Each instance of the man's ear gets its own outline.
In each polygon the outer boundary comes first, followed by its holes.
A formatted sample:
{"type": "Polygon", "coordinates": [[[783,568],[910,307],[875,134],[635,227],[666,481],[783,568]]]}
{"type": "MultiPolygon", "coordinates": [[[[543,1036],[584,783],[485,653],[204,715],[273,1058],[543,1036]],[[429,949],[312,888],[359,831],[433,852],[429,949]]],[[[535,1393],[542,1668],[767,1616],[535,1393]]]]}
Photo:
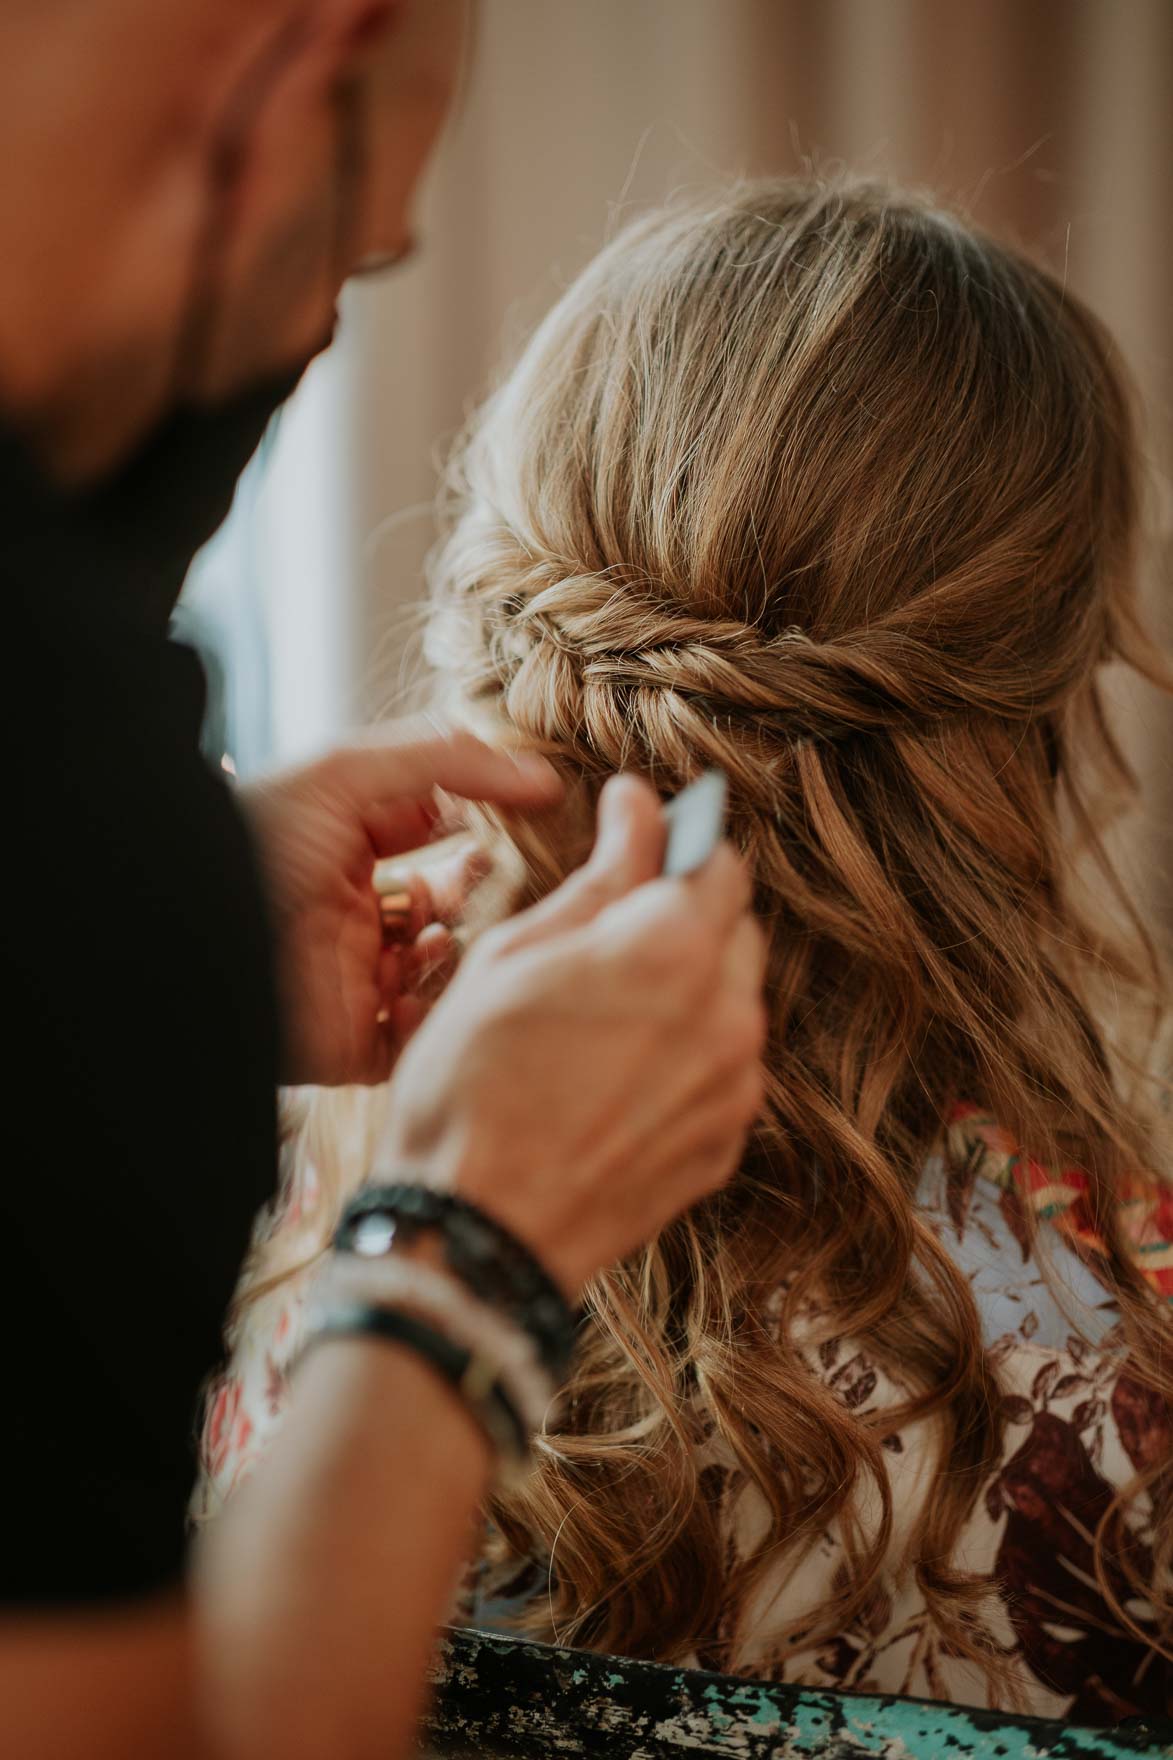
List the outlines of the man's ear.
{"type": "Polygon", "coordinates": [[[302,65],[313,62],[314,74],[331,81],[352,70],[374,68],[374,84],[382,98],[399,104],[405,100],[446,107],[452,99],[464,61],[461,49],[466,45],[474,9],[473,0],[307,0],[304,13],[307,42],[302,65]]]}
{"type": "Polygon", "coordinates": [[[315,74],[331,82],[347,73],[378,52],[404,15],[429,4],[429,0],[310,0],[305,9],[305,24],[307,32],[306,57],[315,74]]]}

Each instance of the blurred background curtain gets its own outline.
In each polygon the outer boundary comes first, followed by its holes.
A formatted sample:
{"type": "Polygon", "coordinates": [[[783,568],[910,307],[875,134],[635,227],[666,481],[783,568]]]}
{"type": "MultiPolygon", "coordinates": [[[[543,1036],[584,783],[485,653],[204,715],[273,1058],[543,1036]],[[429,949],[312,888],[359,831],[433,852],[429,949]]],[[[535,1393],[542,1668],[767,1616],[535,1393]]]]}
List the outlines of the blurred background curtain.
{"type": "MultiPolygon", "coordinates": [[[[843,165],[935,188],[987,227],[1044,255],[1113,327],[1146,399],[1156,538],[1147,591],[1168,636],[1173,292],[1173,104],[1173,0],[481,0],[468,87],[419,211],[419,258],[382,284],[348,291],[339,346],[315,369],[286,418],[250,519],[249,553],[260,562],[269,634],[272,751],[286,757],[314,749],[346,727],[389,711],[410,671],[438,458],[500,362],[625,213],[675,190],[737,174],[843,165]]],[[[1163,703],[1128,686],[1119,712],[1157,811],[1135,853],[1152,898],[1168,901],[1171,724],[1163,703]]]]}

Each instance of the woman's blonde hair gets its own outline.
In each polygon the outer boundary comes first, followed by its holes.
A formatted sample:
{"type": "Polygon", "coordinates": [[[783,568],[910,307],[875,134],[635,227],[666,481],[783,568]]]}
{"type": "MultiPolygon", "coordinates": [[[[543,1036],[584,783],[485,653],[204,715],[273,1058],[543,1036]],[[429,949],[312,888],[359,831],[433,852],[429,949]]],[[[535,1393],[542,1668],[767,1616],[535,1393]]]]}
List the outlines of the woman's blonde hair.
{"type": "MultiPolygon", "coordinates": [[[[882,1438],[914,1418],[931,1418],[941,1472],[915,1523],[907,1562],[947,1643],[997,1672],[976,1608],[984,1589],[953,1562],[959,1530],[1000,1457],[1000,1398],[968,1282],[917,1210],[916,1186],[952,1101],[978,1101],[1042,1162],[1082,1165],[1135,1372],[1173,1399],[1167,1316],[1135,1269],[1117,1230],[1116,1199],[1126,1173],[1160,1165],[1144,1058],[1162,998],[1158,961],[1102,844],[1103,803],[1132,785],[1102,711],[1098,670],[1113,658],[1163,680],[1135,603],[1136,447],[1120,370],[1102,327],[1050,274],[924,201],[875,186],[770,181],[658,212],[622,232],[566,294],[473,426],[454,469],[453,527],[437,559],[429,651],[458,710],[491,733],[547,752],[571,783],[566,809],[536,826],[486,821],[488,837],[522,850],[532,897],[554,885],[586,849],[596,788],[616,769],[637,769],[669,792],[711,763],[730,778],[730,834],[747,856],[770,940],[768,1102],[733,1186],[596,1280],[560,1424],[545,1438],[533,1482],[494,1511],[512,1551],[554,1563],[533,1624],[566,1640],[623,1653],[722,1660],[738,1639],[733,1618],[767,1562],[799,1559],[837,1522],[846,1566],[803,1638],[840,1634],[874,1595],[894,1526],[882,1438]],[[717,1433],[769,1512],[752,1555],[731,1563],[703,1477],[699,1443],[717,1433]],[[907,1400],[876,1415],[849,1408],[807,1365],[820,1339],[848,1335],[893,1369],[907,1400]],[[1080,902],[1076,847],[1112,889],[1116,935],[1080,902]]],[[[1120,1503],[1099,1533],[1100,1569],[1122,1619],[1131,1552],[1120,1503]]],[[[1149,1492],[1168,1491],[1168,1469],[1149,1474],[1149,1492]]]]}
{"type": "MultiPolygon", "coordinates": [[[[1102,713],[1097,669],[1113,657],[1163,678],[1135,607],[1136,449],[1119,367],[1102,328],[1050,275],[925,202],[881,188],[776,181],[659,212],[623,232],[568,291],[475,424],[456,466],[454,527],[438,559],[429,653],[467,713],[550,755],[576,787],[560,823],[508,828],[527,858],[531,896],[553,885],[586,848],[594,790],[615,769],[641,770],[670,792],[709,763],[730,777],[730,834],[748,857],[770,941],[768,1103],[734,1186],[597,1281],[564,1413],[530,1486],[496,1511],[513,1550],[555,1562],[534,1618],[566,1639],[624,1653],[721,1658],[756,1574],[783,1549],[795,1560],[837,1519],[848,1568],[805,1639],[840,1634],[867,1603],[888,1550],[892,1513],[881,1441],[904,1420],[932,1415],[942,1471],[916,1525],[909,1563],[944,1636],[982,1661],[973,1583],[950,1563],[961,1525],[1000,1455],[999,1399],[969,1285],[914,1205],[917,1182],[952,1100],[979,1101],[1040,1160],[1086,1167],[1131,1350],[1155,1389],[1173,1397],[1168,1325],[1118,1240],[1114,1196],[1123,1172],[1157,1165],[1144,1080],[1106,1041],[1104,1002],[1130,996],[1153,1026],[1161,979],[1153,950],[1115,878],[1097,826],[1105,795],[1131,782],[1102,713]],[[856,1338],[914,1390],[902,1411],[863,1416],[816,1379],[804,1356],[824,1336],[856,1338]],[[703,1479],[698,1442],[718,1431],[770,1512],[754,1554],[732,1568],[703,1479]],[[1075,903],[1074,843],[1110,878],[1122,933],[1111,940],[1075,903]]],[[[1128,1554],[1117,1511],[1101,1536],[1105,1575],[1110,1554],[1128,1554]]]]}

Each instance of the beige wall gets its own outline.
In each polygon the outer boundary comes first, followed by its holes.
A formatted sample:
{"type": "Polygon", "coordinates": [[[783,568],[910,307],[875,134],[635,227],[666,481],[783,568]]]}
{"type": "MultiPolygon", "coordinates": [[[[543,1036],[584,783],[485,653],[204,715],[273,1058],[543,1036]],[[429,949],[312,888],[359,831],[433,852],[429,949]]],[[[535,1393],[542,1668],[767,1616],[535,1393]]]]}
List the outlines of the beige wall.
{"type": "MultiPolygon", "coordinates": [[[[798,168],[804,155],[928,183],[965,202],[984,225],[1008,230],[1044,251],[1112,323],[1147,394],[1156,456],[1170,462],[1173,143],[1173,0],[482,0],[478,43],[466,101],[434,174],[421,218],[422,256],[387,285],[351,296],[343,344],[292,426],[282,508],[285,554],[305,575],[304,592],[323,598],[336,712],[368,718],[393,692],[428,541],[434,458],[503,353],[596,247],[622,208],[734,172],[798,168]]],[[[1150,701],[1126,704],[1131,739],[1170,811],[1168,723],[1150,701]]]]}

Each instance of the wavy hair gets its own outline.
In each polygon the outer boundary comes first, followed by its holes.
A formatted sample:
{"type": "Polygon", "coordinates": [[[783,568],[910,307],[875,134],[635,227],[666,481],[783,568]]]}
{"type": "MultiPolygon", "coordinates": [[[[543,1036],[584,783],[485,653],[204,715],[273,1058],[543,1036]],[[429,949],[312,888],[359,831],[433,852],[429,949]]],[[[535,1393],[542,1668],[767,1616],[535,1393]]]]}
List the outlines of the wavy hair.
{"type": "MultiPolygon", "coordinates": [[[[1134,787],[1101,705],[1100,668],[1112,659],[1168,683],[1136,611],[1137,451],[1121,370],[1102,327],[1049,273],[924,201],[875,186],[769,181],[657,212],[620,234],[566,294],[472,426],[453,467],[450,533],[436,559],[428,650],[450,704],[483,732],[546,752],[569,780],[567,805],[537,824],[481,820],[498,853],[522,855],[521,903],[553,887],[586,850],[596,790],[611,772],[634,768],[670,792],[711,763],[730,777],[730,835],[747,856],[769,941],[767,1101],[732,1186],[595,1280],[567,1396],[528,1485],[494,1510],[509,1551],[553,1566],[530,1627],[631,1656],[729,1658],[741,1608],[767,1563],[801,1559],[833,1521],[843,1537],[845,1569],[802,1637],[835,1636],[869,1604],[893,1542],[893,1510],[882,1439],[905,1422],[926,1419],[941,1471],[914,1524],[905,1559],[945,1640],[997,1678],[999,1663],[978,1613],[984,1588],[953,1561],[959,1532],[1001,1453],[1000,1395],[968,1283],[917,1210],[916,1186],[954,1100],[980,1103],[1042,1162],[1080,1164],[1136,1374],[1173,1400],[1168,1317],[1134,1267],[1117,1228],[1117,1200],[1136,1169],[1167,1179],[1149,1067],[1163,1004],[1161,965],[1104,847],[1105,813],[1134,787]],[[732,1564],[704,1482],[699,1443],[721,1437],[767,1511],[753,1554],[732,1564]],[[819,1340],[848,1334],[893,1372],[904,1402],[877,1414],[849,1408],[809,1366],[819,1340]],[[1088,873],[1112,900],[1113,934],[1091,901],[1088,873]]],[[[1097,1535],[1098,1568],[1122,1621],[1130,1551],[1122,1497],[1097,1535]]],[[[1130,1489],[1169,1492],[1168,1462],[1130,1489]]],[[[1169,1571],[1173,1522],[1164,1523],[1157,1571],[1169,1571]]],[[[1146,1581],[1166,1641],[1172,1610],[1146,1581]]]]}
{"type": "MultiPolygon", "coordinates": [[[[1116,1199],[1129,1172],[1163,1167],[1147,1065],[1164,1001],[1159,958],[1115,873],[1101,834],[1105,808],[1134,786],[1102,708],[1098,670],[1114,658],[1167,685],[1136,606],[1137,449],[1115,350],[1092,315],[1045,271],[924,201],[879,187],[764,183],[656,213],[623,232],[568,291],[475,423],[456,461],[452,530],[436,561],[429,654],[461,714],[551,757],[573,786],[560,818],[498,828],[524,855],[531,898],[553,886],[584,851],[597,786],[625,767],[672,791],[709,763],[730,777],[730,835],[747,856],[769,941],[767,1103],[734,1184],[597,1280],[561,1422],[545,1438],[537,1474],[495,1517],[512,1553],[554,1562],[550,1585],[528,1624],[565,1640],[634,1655],[727,1657],[737,1641],[736,1620],[766,1562],[800,1557],[837,1521],[847,1567],[804,1639],[839,1634],[873,1595],[893,1534],[883,1435],[927,1417],[943,1469],[915,1525],[908,1560],[941,1635],[996,1676],[999,1663],[975,1613],[982,1589],[951,1561],[963,1522],[1000,1456],[1000,1399],[968,1283],[917,1211],[915,1187],[954,1100],[982,1103],[1042,1162],[1082,1165],[1134,1364],[1164,1398],[1173,1398],[1169,1323],[1120,1242],[1116,1199]],[[753,1555],[732,1567],[704,1484],[698,1443],[718,1433],[769,1512],[753,1555]],[[839,1334],[861,1341],[908,1393],[898,1411],[853,1412],[810,1371],[812,1346],[839,1334]],[[1117,933],[1081,897],[1079,861],[1109,885],[1117,933]]],[[[1120,1506],[1097,1537],[1104,1582],[1130,1551],[1120,1506]]]]}

